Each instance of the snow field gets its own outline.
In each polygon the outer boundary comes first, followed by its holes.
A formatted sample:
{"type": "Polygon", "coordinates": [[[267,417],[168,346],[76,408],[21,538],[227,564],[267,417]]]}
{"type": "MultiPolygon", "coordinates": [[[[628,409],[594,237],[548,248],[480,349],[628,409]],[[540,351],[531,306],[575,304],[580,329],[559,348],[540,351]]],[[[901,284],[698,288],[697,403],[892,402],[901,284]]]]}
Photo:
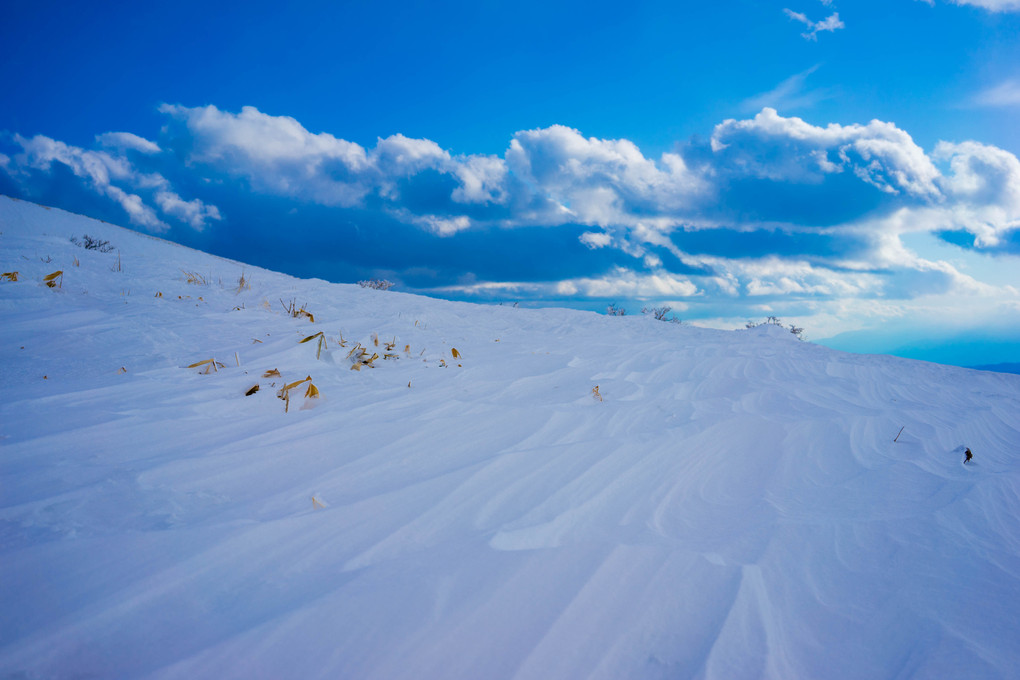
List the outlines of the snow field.
{"type": "Polygon", "coordinates": [[[19,270],[19,282],[0,282],[0,677],[621,678],[751,678],[1010,677],[1020,665],[1020,473],[1020,377],[831,351],[767,327],[728,332],[571,311],[476,306],[294,278],[214,257],[74,215],[0,197],[0,270],[19,270]],[[275,391],[308,375],[322,395],[305,401],[295,387],[287,413],[275,391]],[[121,254],[84,251],[67,240],[84,233],[111,241],[121,254]],[[372,368],[352,371],[346,355],[357,341],[379,355],[372,368]],[[307,305],[316,322],[286,316],[281,301],[307,305]],[[397,360],[384,360],[372,337],[395,340],[397,360]],[[329,339],[324,355],[298,340],[320,331],[329,339]],[[186,366],[211,357],[224,367],[207,375],[186,366]],[[62,288],[47,288],[40,279],[62,268],[62,288]],[[962,465],[964,446],[975,451],[975,463],[962,465]],[[252,288],[236,291],[242,273],[252,288]]]}

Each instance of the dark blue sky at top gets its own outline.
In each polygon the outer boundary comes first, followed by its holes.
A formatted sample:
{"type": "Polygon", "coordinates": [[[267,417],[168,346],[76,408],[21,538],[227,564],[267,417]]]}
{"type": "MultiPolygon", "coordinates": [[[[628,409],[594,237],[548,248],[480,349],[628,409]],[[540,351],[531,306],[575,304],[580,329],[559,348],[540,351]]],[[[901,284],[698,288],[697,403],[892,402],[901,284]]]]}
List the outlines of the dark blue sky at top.
{"type": "Polygon", "coordinates": [[[39,1],[8,4],[0,31],[8,98],[16,99],[0,111],[2,128],[26,135],[41,133],[72,143],[87,143],[98,131],[125,130],[147,135],[160,122],[155,107],[162,102],[236,110],[247,104],[269,114],[293,116],[311,131],[327,130],[363,145],[393,133],[432,139],[455,152],[500,153],[513,131],[560,123],[597,137],[630,139],[651,155],[693,135],[707,136],[720,120],[747,114],[741,104],[794,74],[821,63],[811,88],[822,92],[811,117],[828,122],[894,121],[927,148],[939,139],[975,139],[1018,152],[1020,135],[1012,112],[949,106],[966,100],[975,90],[1014,76],[1020,53],[1017,18],[970,7],[932,7],[915,0],[847,3],[836,8],[849,27],[808,42],[781,9],[789,6],[819,18],[831,11],[816,0],[797,3],[740,1],[712,3],[525,2],[391,3],[359,2],[277,3],[139,2],[77,3],[39,1]]]}
{"type": "MultiPolygon", "coordinates": [[[[911,322],[946,304],[981,312],[961,320],[978,340],[1017,330],[1019,277],[1008,273],[1020,249],[1020,177],[1014,169],[1020,143],[1020,12],[997,0],[846,2],[569,2],[71,3],[42,1],[6,5],[0,28],[0,192],[74,210],[266,267],[339,281],[386,275],[408,290],[448,297],[604,308],[606,301],[672,302],[690,319],[716,325],[777,312],[819,329],[818,337],[852,330],[871,349],[912,344],[911,322]],[[432,160],[387,160],[378,141],[397,135],[434,144],[432,160]],[[157,151],[115,147],[96,138],[107,132],[130,133],[158,145],[157,151]],[[256,149],[260,124],[282,132],[267,161],[256,149]],[[350,141],[369,154],[369,170],[337,151],[350,141]],[[806,37],[812,23],[836,15],[838,27],[806,37]],[[126,213],[127,195],[137,197],[152,217],[126,213]],[[906,234],[929,234],[904,255],[897,250],[906,234]],[[487,159],[501,166],[490,175],[470,164],[487,159]],[[213,125],[195,113],[208,105],[219,117],[213,125]],[[109,166],[109,177],[90,175],[97,162],[109,166]],[[356,199],[331,194],[356,186],[356,199]]],[[[425,146],[406,143],[412,156],[425,146]]]]}

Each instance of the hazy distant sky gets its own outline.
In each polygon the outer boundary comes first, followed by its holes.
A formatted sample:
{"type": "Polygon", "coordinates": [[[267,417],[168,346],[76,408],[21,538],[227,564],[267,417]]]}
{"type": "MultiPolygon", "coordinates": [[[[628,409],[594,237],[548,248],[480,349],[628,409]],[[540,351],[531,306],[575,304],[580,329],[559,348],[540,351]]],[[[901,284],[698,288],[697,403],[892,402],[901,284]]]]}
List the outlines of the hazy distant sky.
{"type": "Polygon", "coordinates": [[[978,365],[1020,358],[1020,0],[828,0],[606,3],[543,2],[77,3],[39,1],[6,4],[0,28],[0,192],[58,206],[272,269],[345,282],[376,276],[396,281],[400,290],[460,299],[603,309],[611,301],[637,313],[642,306],[669,304],[685,321],[729,329],[772,314],[806,327],[806,337],[840,347],[978,365]]]}

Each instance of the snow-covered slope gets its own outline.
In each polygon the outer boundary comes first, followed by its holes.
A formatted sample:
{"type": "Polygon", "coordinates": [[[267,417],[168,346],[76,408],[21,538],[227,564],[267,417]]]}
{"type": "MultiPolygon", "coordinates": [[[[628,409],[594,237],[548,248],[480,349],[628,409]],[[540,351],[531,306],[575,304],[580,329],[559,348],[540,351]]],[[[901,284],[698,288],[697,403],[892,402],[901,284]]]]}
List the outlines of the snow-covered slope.
{"type": "Polygon", "coordinates": [[[795,678],[1016,677],[1020,654],[1020,377],[831,351],[769,328],[726,332],[579,312],[476,306],[289,277],[217,258],[71,214],[0,197],[0,269],[20,276],[0,283],[0,677],[307,678],[795,678]],[[85,234],[112,242],[119,252],[86,251],[68,241],[85,234]],[[287,412],[276,390],[309,376],[322,396],[305,400],[307,382],[292,388],[287,412]],[[347,356],[357,342],[380,358],[356,372],[347,356]],[[305,306],[315,319],[289,317],[280,301],[305,306]],[[43,286],[42,277],[62,269],[62,287],[43,286]],[[321,331],[327,345],[297,341],[321,331]]]}

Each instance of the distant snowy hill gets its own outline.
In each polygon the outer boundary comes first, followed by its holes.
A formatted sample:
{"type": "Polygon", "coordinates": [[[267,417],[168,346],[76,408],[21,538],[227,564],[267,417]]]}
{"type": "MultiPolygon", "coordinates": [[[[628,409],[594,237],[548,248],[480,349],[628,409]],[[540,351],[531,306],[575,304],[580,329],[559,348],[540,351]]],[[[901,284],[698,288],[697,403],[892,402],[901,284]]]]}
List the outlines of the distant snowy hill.
{"type": "Polygon", "coordinates": [[[1001,364],[981,365],[971,367],[977,370],[994,371],[1008,373],[1020,374],[1020,363],[999,363],[1001,364]]]}
{"type": "Polygon", "coordinates": [[[294,278],[204,254],[82,217],[0,197],[0,295],[0,678],[538,678],[1016,678],[1020,657],[1020,376],[828,350],[769,327],[727,332],[567,310],[479,306],[294,278]],[[71,244],[87,234],[116,248],[107,254],[71,244]]]}

